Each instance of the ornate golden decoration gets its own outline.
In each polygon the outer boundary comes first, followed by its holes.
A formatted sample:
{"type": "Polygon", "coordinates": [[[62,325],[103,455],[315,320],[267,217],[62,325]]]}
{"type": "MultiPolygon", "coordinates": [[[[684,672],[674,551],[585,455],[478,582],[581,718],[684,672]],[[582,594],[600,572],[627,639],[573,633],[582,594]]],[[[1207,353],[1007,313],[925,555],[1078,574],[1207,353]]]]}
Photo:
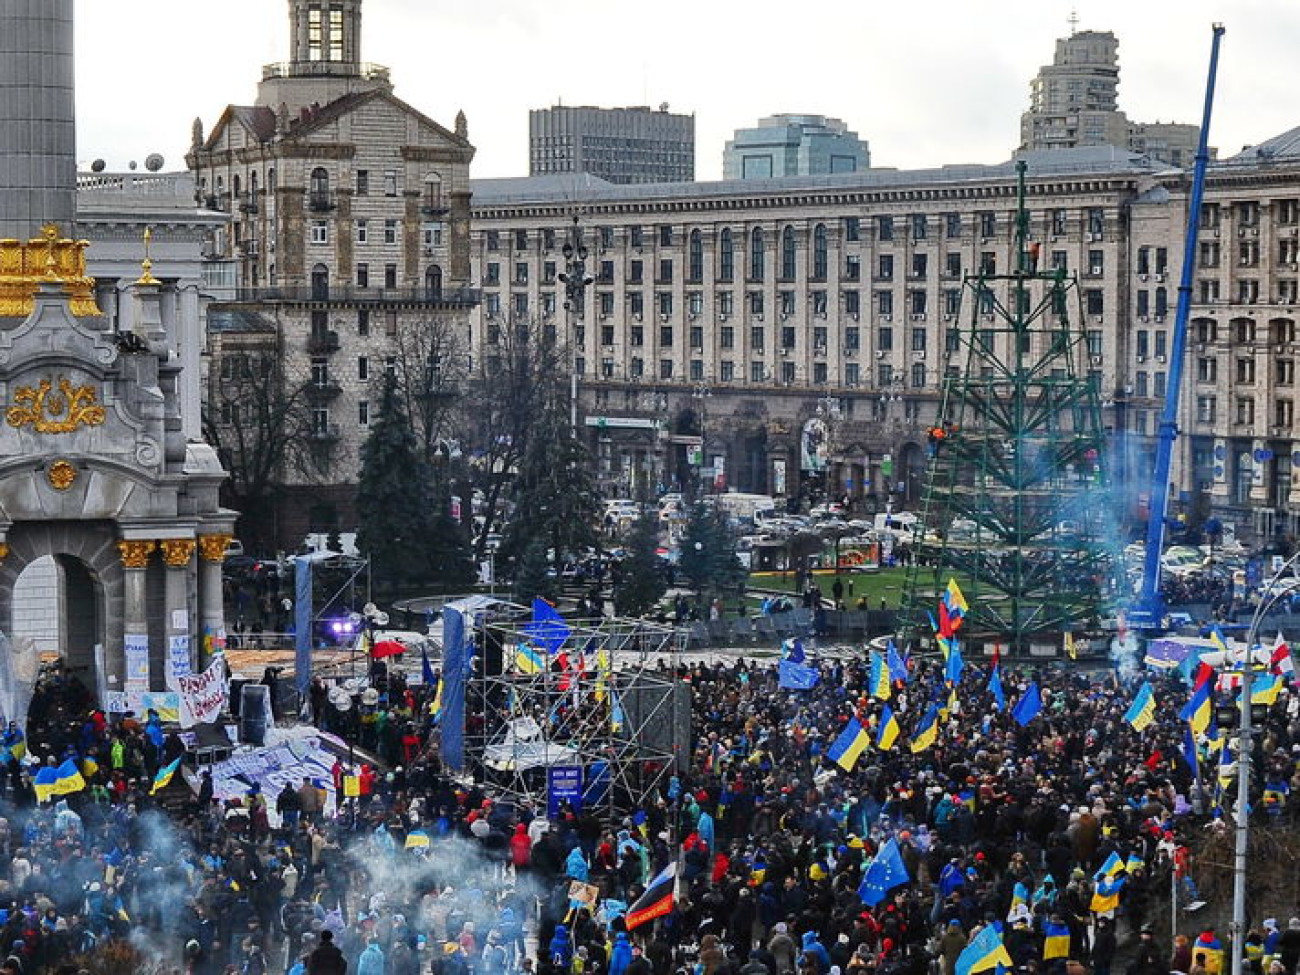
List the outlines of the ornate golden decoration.
{"type": "Polygon", "coordinates": [[[88,241],[62,238],[56,225],[48,224],[42,228],[42,236],[26,241],[11,239],[0,240],[0,317],[26,318],[33,311],[35,295],[41,282],[62,283],[69,294],[70,313],[79,317],[101,316],[94,297],[94,279],[86,274],[85,250],[89,245],[88,241]]]}
{"type": "Polygon", "coordinates": [[[194,554],[196,547],[195,539],[163,539],[159,544],[165,563],[172,568],[182,568],[188,565],[194,554]]]}
{"type": "Polygon", "coordinates": [[[72,463],[64,459],[60,459],[50,464],[47,470],[47,478],[51,486],[57,490],[62,491],[67,490],[73,483],[78,475],[78,470],[72,463]]]}
{"type": "Polygon", "coordinates": [[[0,542],[0,561],[6,559],[9,553],[9,545],[5,542],[0,542]]]}
{"type": "Polygon", "coordinates": [[[141,264],[142,272],[140,277],[134,284],[148,286],[162,284],[152,273],[153,263],[151,259],[151,253],[152,227],[146,227],[143,234],[144,252],[144,257],[141,264]]]}
{"type": "Polygon", "coordinates": [[[198,546],[201,556],[205,561],[213,563],[220,563],[224,561],[225,551],[233,536],[229,534],[203,534],[198,536],[198,546]]]}
{"type": "Polygon", "coordinates": [[[97,396],[95,388],[88,385],[76,387],[65,377],[59,377],[57,389],[51,379],[42,379],[36,388],[19,386],[14,395],[15,404],[7,411],[7,421],[10,426],[18,428],[31,425],[35,432],[55,434],[72,432],[83,426],[99,426],[105,422],[106,410],[96,402],[97,396]]]}
{"type": "Polygon", "coordinates": [[[158,545],[154,540],[122,540],[117,543],[121,559],[124,567],[130,569],[142,569],[147,568],[149,557],[158,545]]]}

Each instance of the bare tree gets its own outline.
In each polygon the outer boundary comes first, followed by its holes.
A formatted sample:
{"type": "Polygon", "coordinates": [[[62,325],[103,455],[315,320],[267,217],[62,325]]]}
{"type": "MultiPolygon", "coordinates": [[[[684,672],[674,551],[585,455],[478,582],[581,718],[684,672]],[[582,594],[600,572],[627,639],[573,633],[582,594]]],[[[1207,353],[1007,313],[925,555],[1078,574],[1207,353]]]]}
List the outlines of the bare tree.
{"type": "Polygon", "coordinates": [[[463,399],[472,366],[468,336],[461,334],[458,323],[445,316],[438,316],[401,329],[396,336],[394,348],[394,369],[397,392],[426,459],[433,461],[441,445],[451,442],[457,444],[464,439],[466,404],[463,399]]]}

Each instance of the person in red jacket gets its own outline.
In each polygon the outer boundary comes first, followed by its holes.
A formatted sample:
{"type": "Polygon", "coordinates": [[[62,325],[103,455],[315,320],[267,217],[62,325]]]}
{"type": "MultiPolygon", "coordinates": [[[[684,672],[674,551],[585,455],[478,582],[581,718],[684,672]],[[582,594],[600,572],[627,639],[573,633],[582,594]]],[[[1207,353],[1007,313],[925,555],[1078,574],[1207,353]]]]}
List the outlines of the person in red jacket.
{"type": "Polygon", "coordinates": [[[515,826],[514,835],[510,838],[509,843],[511,862],[517,872],[528,869],[531,863],[531,841],[528,835],[526,824],[520,823],[515,826]]]}

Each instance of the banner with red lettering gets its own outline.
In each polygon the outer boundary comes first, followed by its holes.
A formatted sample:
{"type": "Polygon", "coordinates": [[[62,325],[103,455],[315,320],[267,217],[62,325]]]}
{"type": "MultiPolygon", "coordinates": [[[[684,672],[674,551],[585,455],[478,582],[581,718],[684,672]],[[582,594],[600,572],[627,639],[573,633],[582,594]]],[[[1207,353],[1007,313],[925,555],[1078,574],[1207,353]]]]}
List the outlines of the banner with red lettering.
{"type": "Polygon", "coordinates": [[[181,701],[180,724],[187,729],[195,724],[215,721],[228,705],[228,678],[224,656],[219,656],[200,674],[176,675],[176,682],[181,701]]]}

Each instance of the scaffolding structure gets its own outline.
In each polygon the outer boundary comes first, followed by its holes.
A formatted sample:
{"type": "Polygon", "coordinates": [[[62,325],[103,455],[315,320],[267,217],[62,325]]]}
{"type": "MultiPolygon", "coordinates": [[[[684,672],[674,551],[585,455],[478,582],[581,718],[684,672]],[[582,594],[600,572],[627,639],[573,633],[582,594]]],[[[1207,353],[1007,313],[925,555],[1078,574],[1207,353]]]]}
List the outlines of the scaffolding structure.
{"type": "Polygon", "coordinates": [[[931,632],[930,615],[950,577],[958,579],[970,605],[961,634],[967,640],[999,645],[1006,652],[1046,655],[1060,651],[1066,633],[1095,629],[1116,594],[1120,561],[1106,474],[1106,439],[1101,412],[1100,329],[1089,330],[1077,278],[1054,258],[1050,267],[1040,244],[1030,244],[1024,161],[1017,164],[1016,265],[1001,273],[988,263],[964,279],[965,323],[947,334],[948,373],[936,425],[929,430],[929,458],[921,522],[923,529],[904,594],[904,637],[923,643],[931,632]]]}
{"type": "Polygon", "coordinates": [[[632,809],[646,793],[664,782],[688,756],[690,711],[686,685],[678,679],[679,645],[674,629],[638,620],[615,618],[542,627],[521,619],[486,621],[477,637],[489,663],[472,676],[467,695],[466,756],[474,778],[495,795],[546,809],[549,769],[580,770],[582,806],[619,814],[632,809]]]}

